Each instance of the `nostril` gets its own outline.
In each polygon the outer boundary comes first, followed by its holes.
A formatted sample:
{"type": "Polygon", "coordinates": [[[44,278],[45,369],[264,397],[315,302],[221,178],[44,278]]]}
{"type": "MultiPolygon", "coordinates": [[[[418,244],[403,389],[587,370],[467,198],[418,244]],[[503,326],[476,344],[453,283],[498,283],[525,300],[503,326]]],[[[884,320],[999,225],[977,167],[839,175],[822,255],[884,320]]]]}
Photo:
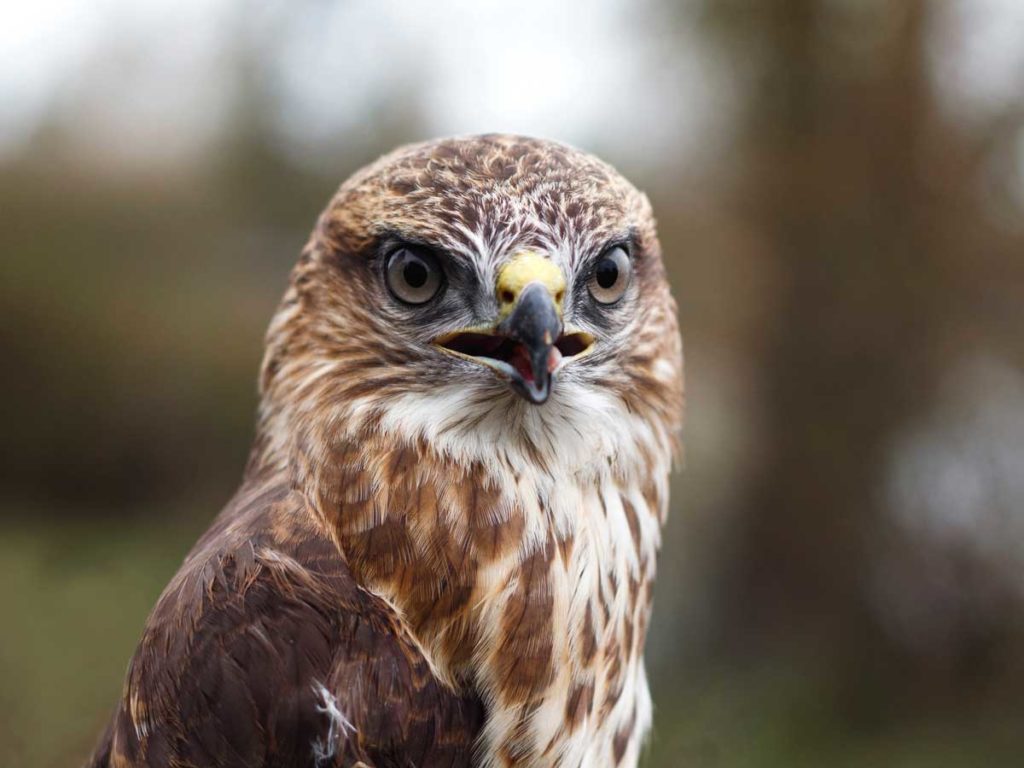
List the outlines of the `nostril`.
{"type": "Polygon", "coordinates": [[[515,298],[515,294],[510,290],[507,289],[502,291],[501,296],[502,302],[507,303],[512,303],[515,298]]]}
{"type": "Polygon", "coordinates": [[[564,291],[560,289],[555,296],[555,300],[559,303],[563,301],[564,295],[564,291]]]}

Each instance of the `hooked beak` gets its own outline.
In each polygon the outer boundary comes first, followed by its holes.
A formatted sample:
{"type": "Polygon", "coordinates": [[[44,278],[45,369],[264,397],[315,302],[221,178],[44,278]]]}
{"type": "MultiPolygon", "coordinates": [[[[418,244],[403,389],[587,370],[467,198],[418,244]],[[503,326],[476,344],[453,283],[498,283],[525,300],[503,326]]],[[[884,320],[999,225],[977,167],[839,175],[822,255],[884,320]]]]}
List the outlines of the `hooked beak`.
{"type": "Polygon", "coordinates": [[[549,398],[552,374],[562,357],[555,346],[555,340],[560,337],[562,328],[561,318],[550,295],[543,285],[537,282],[526,285],[510,315],[497,326],[497,333],[519,344],[514,350],[511,362],[516,374],[512,382],[517,391],[532,403],[541,404],[549,398]]]}
{"type": "Polygon", "coordinates": [[[579,332],[563,333],[561,302],[564,292],[564,279],[557,267],[548,260],[528,252],[513,259],[502,271],[496,287],[500,310],[498,323],[491,329],[473,328],[440,337],[433,343],[448,353],[486,365],[509,381],[514,391],[533,404],[543,404],[549,398],[555,373],[566,360],[579,356],[590,349],[594,340],[590,334],[579,332]]]}

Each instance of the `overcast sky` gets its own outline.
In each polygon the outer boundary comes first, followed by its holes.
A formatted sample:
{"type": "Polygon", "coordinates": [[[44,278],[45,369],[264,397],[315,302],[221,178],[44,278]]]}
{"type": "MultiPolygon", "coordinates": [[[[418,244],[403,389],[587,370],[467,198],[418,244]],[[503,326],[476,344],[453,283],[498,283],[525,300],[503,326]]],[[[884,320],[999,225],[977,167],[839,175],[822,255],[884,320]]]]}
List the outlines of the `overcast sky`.
{"type": "MultiPolygon", "coordinates": [[[[660,4],[634,0],[591,0],[587,2],[439,0],[430,3],[390,0],[243,3],[238,0],[36,0],[6,4],[0,26],[0,154],[14,152],[53,107],[75,115],[76,138],[106,152],[181,155],[199,150],[218,132],[238,90],[230,57],[241,43],[259,46],[264,88],[278,104],[280,135],[300,152],[336,137],[374,131],[365,115],[381,94],[402,92],[417,103],[429,135],[501,129],[555,137],[596,147],[612,146],[619,157],[639,162],[669,145],[680,155],[701,149],[729,115],[729,82],[704,38],[658,19],[660,4]]],[[[932,52],[937,77],[952,107],[964,114],[992,108],[1024,90],[1024,3],[1017,0],[958,0],[943,19],[932,52]]]]}
{"type": "Polygon", "coordinates": [[[698,40],[678,40],[642,1],[594,0],[585,4],[523,0],[489,3],[461,0],[426,3],[379,1],[244,4],[231,0],[38,0],[9,6],[0,29],[0,152],[14,150],[53,106],[80,114],[76,130],[85,141],[113,142],[117,151],[132,152],[132,144],[171,153],[191,151],[217,130],[236,90],[229,56],[242,41],[259,46],[264,89],[279,103],[280,133],[299,147],[345,133],[373,130],[366,123],[367,109],[383,94],[406,91],[416,102],[431,135],[501,129],[636,149],[637,157],[651,152],[652,145],[676,144],[703,133],[702,118],[722,112],[709,102],[724,91],[713,86],[714,71],[698,40]]]}

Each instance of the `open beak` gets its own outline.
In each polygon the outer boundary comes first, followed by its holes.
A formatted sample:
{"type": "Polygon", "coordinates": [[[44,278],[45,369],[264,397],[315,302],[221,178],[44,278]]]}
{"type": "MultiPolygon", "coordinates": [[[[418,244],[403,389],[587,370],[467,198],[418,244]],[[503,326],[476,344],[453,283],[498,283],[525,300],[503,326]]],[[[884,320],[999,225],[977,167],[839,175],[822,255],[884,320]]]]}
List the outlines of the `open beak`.
{"type": "Polygon", "coordinates": [[[554,375],[565,360],[579,356],[590,349],[594,340],[590,334],[579,332],[564,333],[561,304],[565,288],[564,280],[559,269],[549,260],[529,252],[514,257],[500,273],[496,288],[500,308],[498,321],[493,328],[472,328],[440,337],[433,342],[444,351],[487,366],[509,381],[513,389],[532,404],[543,404],[550,395],[554,375]]]}

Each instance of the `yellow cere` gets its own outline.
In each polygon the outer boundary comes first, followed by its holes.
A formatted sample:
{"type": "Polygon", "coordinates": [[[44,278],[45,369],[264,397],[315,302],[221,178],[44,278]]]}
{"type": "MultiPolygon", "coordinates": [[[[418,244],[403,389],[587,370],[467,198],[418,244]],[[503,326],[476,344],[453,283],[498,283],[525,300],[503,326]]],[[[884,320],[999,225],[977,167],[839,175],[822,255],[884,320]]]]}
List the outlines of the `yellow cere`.
{"type": "Polygon", "coordinates": [[[499,304],[499,317],[503,319],[510,314],[520,294],[528,284],[538,282],[545,286],[551,295],[560,315],[565,288],[565,280],[560,268],[549,259],[533,251],[524,251],[515,255],[500,271],[496,285],[496,294],[499,304]]]}

